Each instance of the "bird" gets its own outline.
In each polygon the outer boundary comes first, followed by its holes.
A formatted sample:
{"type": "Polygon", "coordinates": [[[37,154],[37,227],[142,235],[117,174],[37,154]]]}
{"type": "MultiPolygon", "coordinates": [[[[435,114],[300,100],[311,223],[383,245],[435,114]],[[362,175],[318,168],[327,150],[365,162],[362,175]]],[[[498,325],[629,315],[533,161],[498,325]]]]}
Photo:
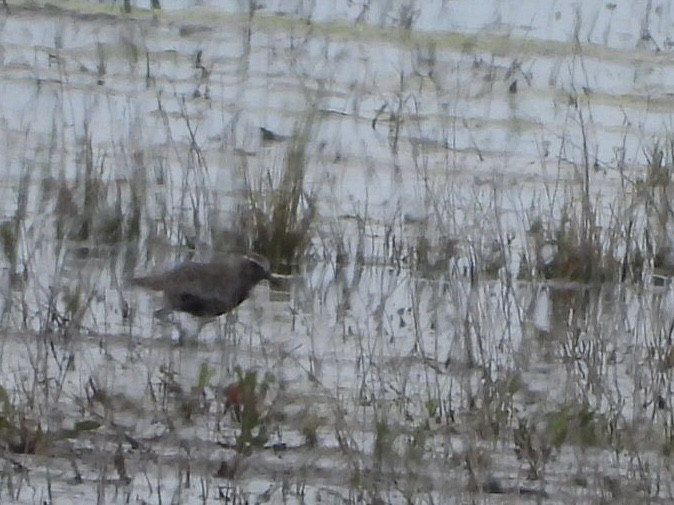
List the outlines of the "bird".
{"type": "MultiPolygon", "coordinates": [[[[162,292],[164,296],[164,306],[153,314],[160,320],[167,321],[169,314],[175,311],[189,314],[205,322],[229,312],[245,301],[254,287],[263,280],[273,280],[269,260],[258,253],[232,254],[208,263],[185,262],[166,272],[138,277],[130,279],[131,285],[162,292]]],[[[180,329],[181,343],[184,335],[180,329]]]]}

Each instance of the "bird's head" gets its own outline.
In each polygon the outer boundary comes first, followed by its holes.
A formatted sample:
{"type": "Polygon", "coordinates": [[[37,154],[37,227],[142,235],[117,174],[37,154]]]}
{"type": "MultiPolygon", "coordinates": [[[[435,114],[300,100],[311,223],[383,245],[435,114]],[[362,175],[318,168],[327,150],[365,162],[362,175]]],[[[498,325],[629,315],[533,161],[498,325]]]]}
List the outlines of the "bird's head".
{"type": "Polygon", "coordinates": [[[271,266],[269,260],[265,257],[256,253],[249,253],[244,256],[248,262],[252,276],[258,281],[265,280],[271,280],[273,276],[271,272],[271,266]]]}

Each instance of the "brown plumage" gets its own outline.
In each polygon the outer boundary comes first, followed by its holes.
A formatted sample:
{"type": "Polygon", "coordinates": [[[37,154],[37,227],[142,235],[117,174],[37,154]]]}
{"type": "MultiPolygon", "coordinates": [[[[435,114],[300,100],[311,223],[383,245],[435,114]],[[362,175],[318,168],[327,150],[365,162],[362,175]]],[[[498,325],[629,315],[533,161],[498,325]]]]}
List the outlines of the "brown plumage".
{"type": "Polygon", "coordinates": [[[270,265],[268,260],[260,255],[252,253],[245,255],[231,255],[219,261],[204,263],[186,262],[167,272],[131,279],[132,284],[164,293],[165,307],[155,314],[162,318],[172,311],[186,312],[194,316],[206,318],[215,317],[230,311],[246,300],[254,286],[262,280],[271,279],[270,265]]]}

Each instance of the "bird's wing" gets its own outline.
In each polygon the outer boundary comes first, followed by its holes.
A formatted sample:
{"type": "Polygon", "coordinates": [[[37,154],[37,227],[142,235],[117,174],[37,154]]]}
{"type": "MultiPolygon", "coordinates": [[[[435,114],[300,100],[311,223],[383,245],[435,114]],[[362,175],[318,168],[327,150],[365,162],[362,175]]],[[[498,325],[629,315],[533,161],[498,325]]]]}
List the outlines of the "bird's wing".
{"type": "Polygon", "coordinates": [[[186,312],[196,316],[205,317],[212,317],[220,315],[232,309],[229,304],[215,297],[196,295],[187,291],[174,292],[169,295],[170,303],[173,310],[186,312]]]}
{"type": "Polygon", "coordinates": [[[230,256],[222,259],[216,263],[198,263],[190,262],[184,263],[166,273],[136,278],[131,281],[136,285],[159,291],[164,291],[176,309],[191,312],[200,312],[194,308],[201,305],[211,313],[223,313],[235,307],[245,299],[251,286],[243,286],[238,277],[241,270],[243,261],[248,261],[241,257],[230,256]]]}
{"type": "Polygon", "coordinates": [[[146,276],[131,279],[132,284],[150,289],[159,291],[176,289],[177,287],[195,283],[205,276],[204,268],[206,265],[196,263],[186,262],[167,272],[158,274],[153,274],[146,276]]]}
{"type": "Polygon", "coordinates": [[[238,273],[242,267],[233,259],[229,261],[215,264],[200,264],[194,263],[182,265],[172,272],[171,276],[174,280],[170,287],[163,288],[176,308],[193,313],[202,311],[204,315],[219,315],[232,309],[242,302],[247,294],[247,289],[238,282],[238,273]],[[197,307],[202,307],[201,311],[197,307]]]}

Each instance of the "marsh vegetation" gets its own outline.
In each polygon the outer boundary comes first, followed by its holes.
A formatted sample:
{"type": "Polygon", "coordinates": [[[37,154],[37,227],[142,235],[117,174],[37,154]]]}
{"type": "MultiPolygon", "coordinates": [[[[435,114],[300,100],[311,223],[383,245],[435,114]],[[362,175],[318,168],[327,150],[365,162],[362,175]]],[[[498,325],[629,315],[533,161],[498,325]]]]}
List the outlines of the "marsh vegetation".
{"type": "Polygon", "coordinates": [[[674,447],[674,307],[670,285],[673,272],[674,137],[668,127],[673,106],[666,87],[672,70],[666,9],[634,2],[631,7],[595,2],[560,8],[553,2],[536,2],[535,14],[520,6],[533,25],[524,28],[494,2],[489,23],[463,2],[340,2],[328,13],[319,5],[194,5],[164,0],[143,6],[130,2],[9,2],[0,16],[0,124],[2,301],[0,323],[0,503],[513,503],[670,503],[674,496],[671,454],[674,447]],[[130,277],[215,253],[247,251],[264,254],[285,282],[259,285],[248,302],[206,327],[196,342],[178,346],[176,329],[153,318],[156,299],[128,287],[130,277]]]}

